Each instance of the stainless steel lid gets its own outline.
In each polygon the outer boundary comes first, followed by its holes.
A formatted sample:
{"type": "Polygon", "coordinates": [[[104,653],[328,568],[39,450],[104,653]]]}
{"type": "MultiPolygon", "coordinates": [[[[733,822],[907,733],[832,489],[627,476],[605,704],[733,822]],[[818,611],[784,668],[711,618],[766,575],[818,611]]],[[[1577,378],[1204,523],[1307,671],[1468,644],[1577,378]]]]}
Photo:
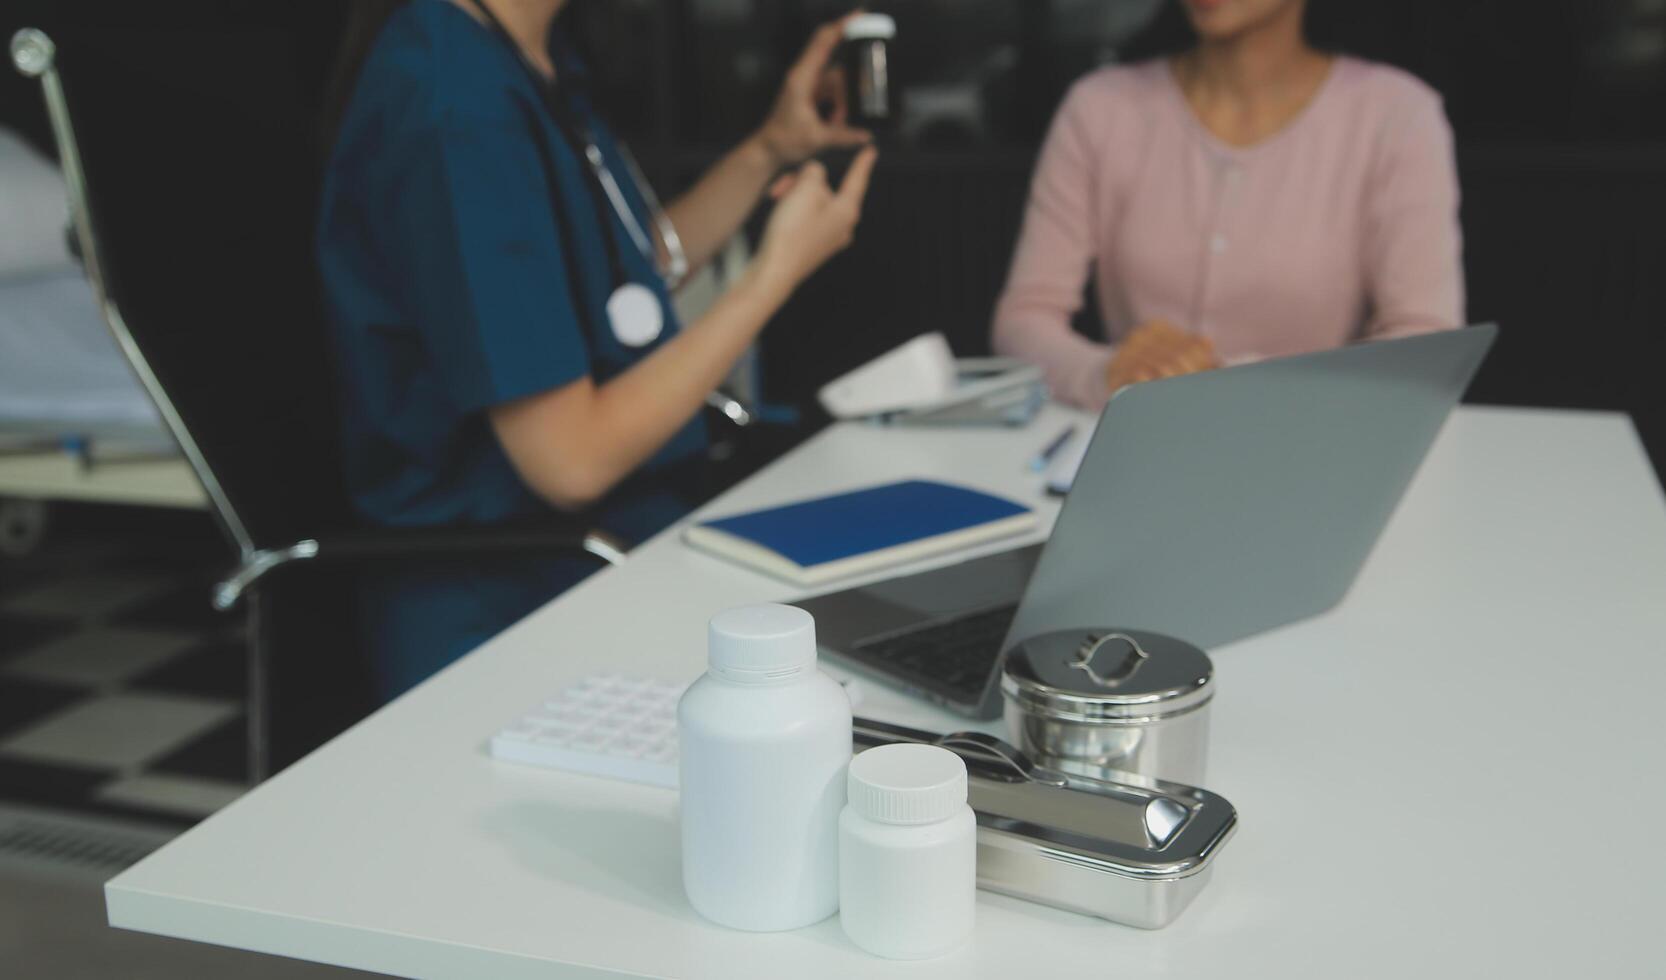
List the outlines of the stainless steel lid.
{"type": "Polygon", "coordinates": [[[1020,642],[1006,654],[1002,682],[1002,693],[1028,713],[1045,718],[1089,723],[1128,724],[1183,713],[1203,705],[1213,694],[1212,665],[1206,653],[1191,644],[1166,635],[1137,630],[1073,629],[1048,633],[1020,642]]]}

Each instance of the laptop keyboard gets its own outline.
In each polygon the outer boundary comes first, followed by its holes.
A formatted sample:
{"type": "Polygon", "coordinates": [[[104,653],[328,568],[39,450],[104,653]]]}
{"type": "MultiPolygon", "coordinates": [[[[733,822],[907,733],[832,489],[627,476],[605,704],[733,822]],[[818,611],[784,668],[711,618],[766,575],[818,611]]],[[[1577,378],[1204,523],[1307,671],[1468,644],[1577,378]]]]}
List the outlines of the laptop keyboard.
{"type": "Polygon", "coordinates": [[[855,658],[871,663],[918,687],[939,693],[958,703],[974,704],[980,699],[1000,654],[1000,647],[1018,608],[1015,602],[901,632],[858,642],[850,652],[855,658]]]}

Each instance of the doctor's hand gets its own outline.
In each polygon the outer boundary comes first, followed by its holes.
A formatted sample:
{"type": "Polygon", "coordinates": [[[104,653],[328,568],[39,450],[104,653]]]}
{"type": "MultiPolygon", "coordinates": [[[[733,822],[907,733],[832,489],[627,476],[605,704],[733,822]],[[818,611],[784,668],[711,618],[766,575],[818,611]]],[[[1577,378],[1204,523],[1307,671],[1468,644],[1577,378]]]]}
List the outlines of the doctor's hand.
{"type": "Polygon", "coordinates": [[[778,168],[796,164],[826,149],[861,145],[872,140],[869,132],[846,125],[848,114],[842,68],[828,64],[843,37],[845,21],[857,13],[823,25],[815,32],[797,61],[788,72],[769,115],[755,137],[768,152],[778,168]],[[820,109],[823,104],[830,108],[825,118],[820,109]]]}
{"type": "Polygon", "coordinates": [[[817,161],[806,163],[794,174],[784,175],[770,191],[777,202],[768,220],[757,255],[758,268],[766,275],[777,277],[789,288],[794,288],[831,257],[852,242],[878,151],[871,146],[858,153],[836,191],[829,186],[825,168],[817,161]]]}
{"type": "Polygon", "coordinates": [[[1207,339],[1179,328],[1164,320],[1156,319],[1140,324],[1121,342],[1106,369],[1107,390],[1113,393],[1126,385],[1206,370],[1220,366],[1212,345],[1207,339]]]}

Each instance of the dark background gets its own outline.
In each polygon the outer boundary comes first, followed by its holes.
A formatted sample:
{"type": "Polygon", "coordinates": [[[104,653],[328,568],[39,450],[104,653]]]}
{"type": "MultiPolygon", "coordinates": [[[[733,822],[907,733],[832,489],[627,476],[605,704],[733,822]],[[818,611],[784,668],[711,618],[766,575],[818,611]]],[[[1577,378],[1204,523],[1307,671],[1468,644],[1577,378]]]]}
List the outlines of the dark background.
{"type": "MultiPolygon", "coordinates": [[[[1310,28],[1317,42],[1407,68],[1442,92],[1458,139],[1470,320],[1499,320],[1504,336],[1471,392],[1471,401],[1622,410],[1636,418],[1658,470],[1666,463],[1666,405],[1658,391],[1654,336],[1666,323],[1666,10],[1657,0],[1601,0],[1531,4],[1508,0],[1316,0],[1310,28]]],[[[915,333],[941,328],[962,354],[986,351],[989,314],[1006,272],[1038,140],[1067,84],[1096,65],[1171,46],[1174,8],[1153,0],[906,0],[874,6],[894,14],[901,26],[893,55],[901,89],[922,95],[882,157],[857,243],[803,288],[764,337],[764,383],[769,399],[806,408],[801,435],[820,422],[808,398],[821,382],[915,333]]],[[[270,2],[11,0],[0,7],[0,33],[31,24],[54,34],[81,89],[122,85],[125,76],[165,77],[177,94],[114,120],[77,112],[83,135],[99,130],[131,146],[130,168],[190,174],[194,190],[166,203],[178,219],[144,227],[159,276],[231,241],[241,263],[292,262],[292,238],[263,239],[267,186],[289,186],[255,165],[245,172],[191,171],[205,142],[292,133],[295,152],[266,158],[270,168],[306,167],[322,153],[315,139],[325,83],[349,4],[311,0],[270,2]]],[[[840,7],[811,0],[576,0],[564,18],[591,61],[594,88],[662,191],[673,192],[761,118],[779,78],[814,24],[840,7]]],[[[37,85],[0,71],[0,121],[49,146],[37,85]]],[[[276,207],[306,209],[307,201],[284,198],[276,207]]]]}

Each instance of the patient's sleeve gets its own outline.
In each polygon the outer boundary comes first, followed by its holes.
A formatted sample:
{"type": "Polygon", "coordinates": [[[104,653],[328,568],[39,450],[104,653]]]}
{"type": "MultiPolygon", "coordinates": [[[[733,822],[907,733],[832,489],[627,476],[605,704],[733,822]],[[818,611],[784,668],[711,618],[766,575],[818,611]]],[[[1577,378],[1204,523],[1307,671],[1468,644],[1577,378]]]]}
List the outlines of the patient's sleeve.
{"type": "Polygon", "coordinates": [[[999,298],[993,319],[992,344],[997,353],[1025,359],[1042,367],[1054,396],[1074,405],[1097,408],[1108,398],[1104,370],[1111,356],[1111,347],[1075,333],[1070,322],[1082,303],[1083,290],[1095,258],[1094,231],[1097,194],[1091,99],[1084,83],[1077,83],[1053,120],[1036,166],[1022,228],[1003,293],[999,298]]]}
{"type": "Polygon", "coordinates": [[[1364,332],[1370,337],[1388,337],[1456,327],[1464,323],[1464,294],[1458,209],[1459,195],[1452,136],[1438,97],[1429,90],[1407,91],[1405,101],[1385,122],[1368,189],[1363,256],[1370,315],[1364,332]]]}

